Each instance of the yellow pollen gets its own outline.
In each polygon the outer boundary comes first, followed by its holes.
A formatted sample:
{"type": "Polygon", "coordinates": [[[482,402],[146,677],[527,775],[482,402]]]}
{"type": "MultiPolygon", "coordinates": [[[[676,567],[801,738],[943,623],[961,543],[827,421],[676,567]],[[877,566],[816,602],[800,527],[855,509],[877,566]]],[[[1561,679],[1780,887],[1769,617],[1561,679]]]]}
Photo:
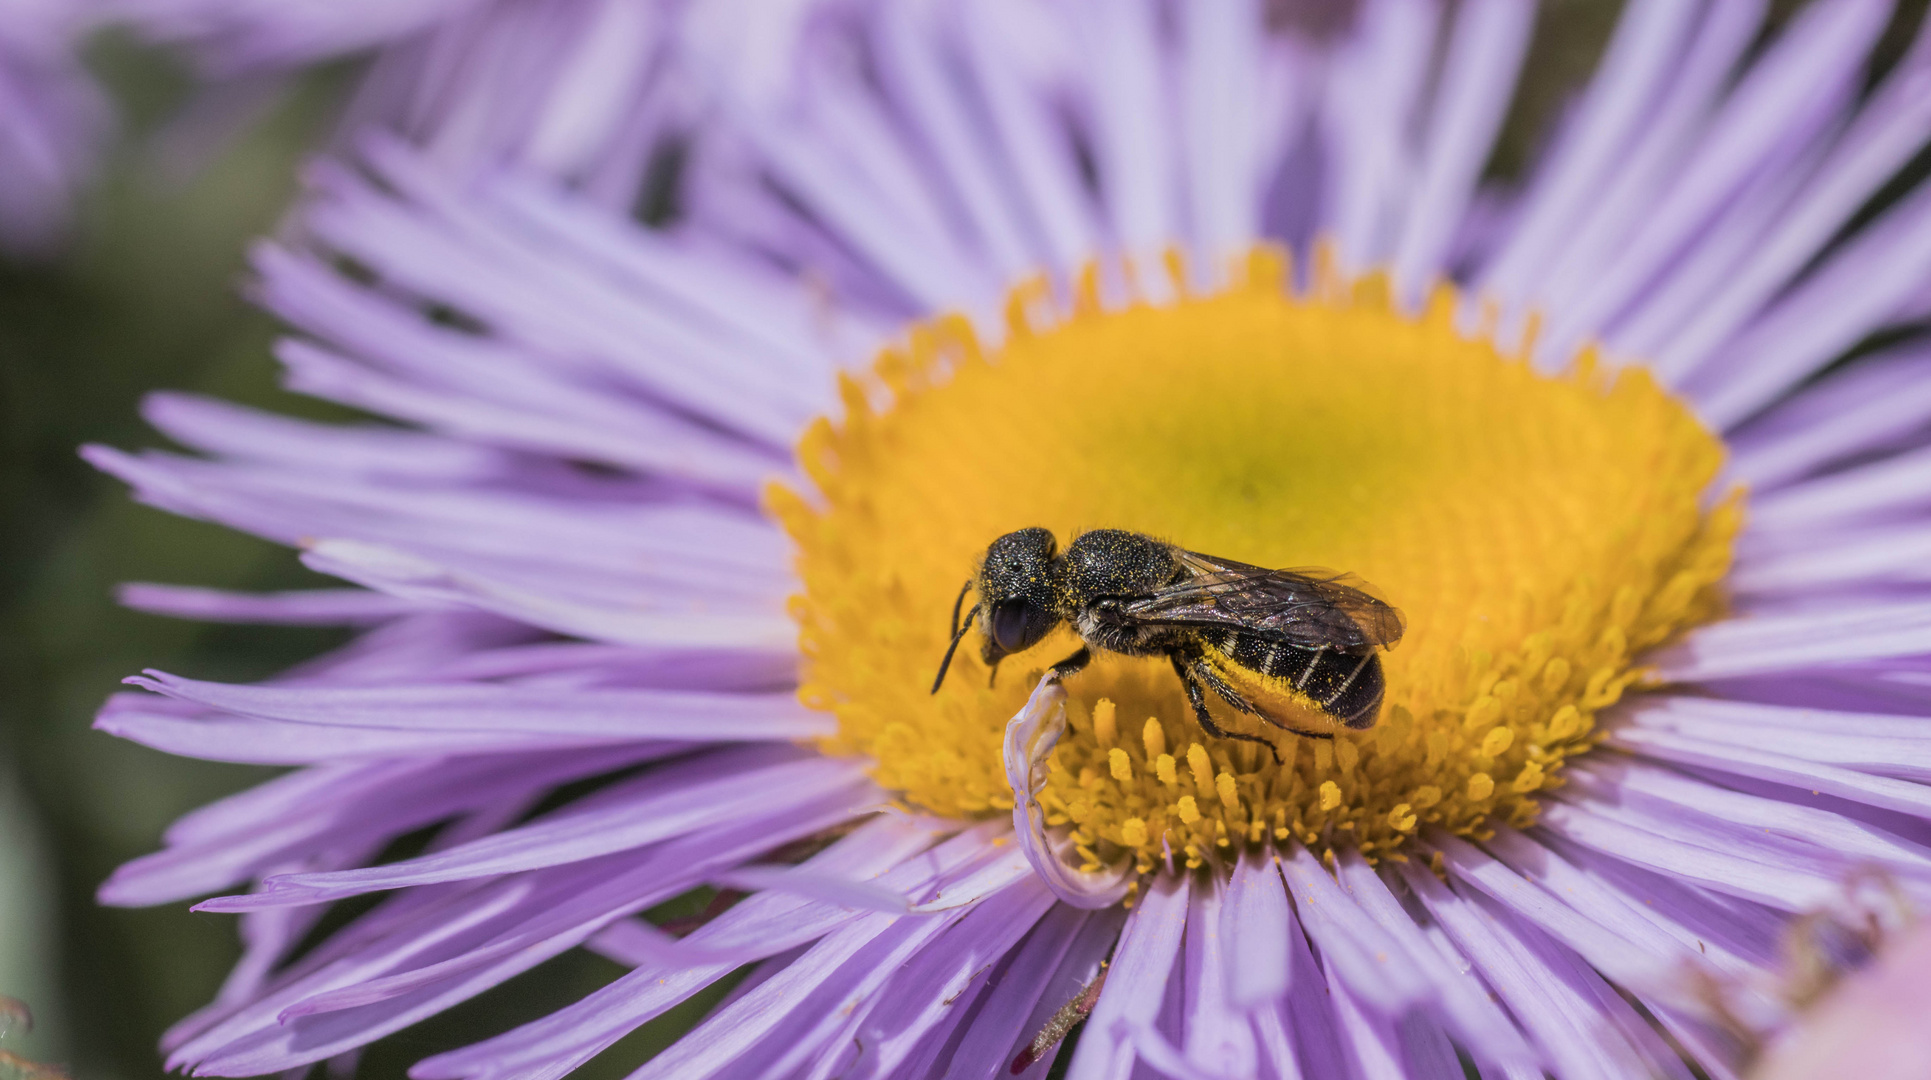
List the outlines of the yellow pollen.
{"type": "Polygon", "coordinates": [[[1003,731],[1046,669],[1080,644],[1065,625],[991,674],[981,660],[979,626],[964,638],[941,692],[930,694],[954,599],[992,540],[1019,527],[1046,526],[1066,545],[1082,528],[1128,528],[1222,558],[1273,567],[1324,566],[1357,574],[1406,615],[1407,636],[1382,658],[1388,691],[1376,725],[1360,733],[1337,728],[1307,699],[1257,676],[1240,685],[1333,740],[1306,740],[1212,701],[1219,727],[1268,739],[1277,749],[1205,734],[1167,660],[1103,654],[1066,684],[1068,729],[1039,772],[1047,827],[1066,829],[1086,866],[1155,863],[1268,840],[1393,855],[1425,826],[1478,836],[1490,821],[1532,824],[1538,792],[1560,785],[1563,761],[1596,745],[1595,717],[1642,679],[1641,653],[1718,613],[1742,496],[1711,497],[1724,447],[1639,366],[1608,373],[1586,352],[1566,374],[1548,375],[1456,327],[1457,297],[1442,289],[1419,316],[1397,310],[1381,276],[1345,283],[1323,262],[1304,293],[1288,289],[1285,259],[1262,249],[1240,263],[1228,288],[1160,304],[1104,305],[1087,289],[1069,312],[1055,313],[1041,284],[1014,290],[1003,344],[988,347],[958,315],[916,326],[866,374],[842,380],[843,418],[816,421],[798,447],[808,489],[771,488],[766,504],[797,545],[801,701],[838,719],[824,750],[870,757],[877,781],[910,805],[963,820],[1007,814],[1013,802],[1002,757],[1003,731]]]}

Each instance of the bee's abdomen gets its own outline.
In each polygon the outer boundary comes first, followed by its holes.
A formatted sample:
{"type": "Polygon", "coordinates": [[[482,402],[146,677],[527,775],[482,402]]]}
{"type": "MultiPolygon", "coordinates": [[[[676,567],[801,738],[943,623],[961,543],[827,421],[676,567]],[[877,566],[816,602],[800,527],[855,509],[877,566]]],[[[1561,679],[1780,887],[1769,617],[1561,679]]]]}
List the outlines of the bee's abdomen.
{"type": "Polygon", "coordinates": [[[1375,652],[1351,653],[1328,648],[1299,646],[1251,633],[1230,630],[1213,642],[1221,652],[1244,669],[1284,682],[1319,706],[1325,712],[1348,727],[1364,728],[1373,725],[1385,692],[1385,682],[1379,658],[1375,652]]]}

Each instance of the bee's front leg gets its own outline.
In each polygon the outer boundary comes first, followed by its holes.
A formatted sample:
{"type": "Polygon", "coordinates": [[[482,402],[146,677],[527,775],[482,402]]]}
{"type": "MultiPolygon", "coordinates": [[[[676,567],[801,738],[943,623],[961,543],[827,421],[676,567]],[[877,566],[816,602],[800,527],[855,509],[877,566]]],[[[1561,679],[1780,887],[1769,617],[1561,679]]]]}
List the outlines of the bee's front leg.
{"type": "Polygon", "coordinates": [[[1049,678],[1056,682],[1082,671],[1092,661],[1092,654],[1089,648],[1082,646],[1078,651],[1054,665],[1049,671],[1049,678]]]}

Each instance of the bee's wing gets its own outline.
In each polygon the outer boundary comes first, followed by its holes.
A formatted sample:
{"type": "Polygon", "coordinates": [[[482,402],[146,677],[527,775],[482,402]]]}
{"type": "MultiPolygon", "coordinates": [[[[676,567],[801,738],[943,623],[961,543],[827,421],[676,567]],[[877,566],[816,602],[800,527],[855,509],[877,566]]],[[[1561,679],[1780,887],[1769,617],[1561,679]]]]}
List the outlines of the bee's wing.
{"type": "Polygon", "coordinates": [[[1235,627],[1275,636],[1299,645],[1328,647],[1345,651],[1393,646],[1401,637],[1405,626],[1398,610],[1370,594],[1356,576],[1313,567],[1269,569],[1180,550],[1175,555],[1190,576],[1124,605],[1124,613],[1136,621],[1159,624],[1235,627]]]}

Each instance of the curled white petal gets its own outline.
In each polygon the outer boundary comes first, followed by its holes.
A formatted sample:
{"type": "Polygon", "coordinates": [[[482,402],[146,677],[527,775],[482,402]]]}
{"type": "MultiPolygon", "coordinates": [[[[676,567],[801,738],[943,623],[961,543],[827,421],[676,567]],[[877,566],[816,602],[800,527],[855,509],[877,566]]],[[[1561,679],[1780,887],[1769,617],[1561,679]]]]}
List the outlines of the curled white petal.
{"type": "Polygon", "coordinates": [[[1067,862],[1061,851],[1072,846],[1063,835],[1057,841],[1046,832],[1044,811],[1033,794],[1043,785],[1045,764],[1065,728],[1065,692],[1058,682],[1044,677],[1024,706],[1007,725],[1004,743],[1004,761],[1014,800],[1014,833],[1025,855],[1043,881],[1062,901],[1077,907],[1094,909],[1112,906],[1123,898],[1132,877],[1130,860],[1100,872],[1079,871],[1067,862]]]}

